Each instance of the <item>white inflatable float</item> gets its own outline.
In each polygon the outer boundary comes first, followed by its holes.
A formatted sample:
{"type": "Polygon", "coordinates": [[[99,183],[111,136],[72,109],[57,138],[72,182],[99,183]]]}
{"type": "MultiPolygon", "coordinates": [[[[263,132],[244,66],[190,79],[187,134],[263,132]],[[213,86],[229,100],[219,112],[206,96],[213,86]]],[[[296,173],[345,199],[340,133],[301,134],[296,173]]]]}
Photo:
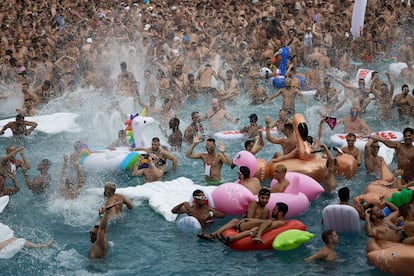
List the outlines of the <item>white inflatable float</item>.
{"type": "MultiPolygon", "coordinates": [[[[107,170],[112,171],[121,169],[126,170],[131,169],[138,159],[138,155],[146,152],[143,151],[131,152],[128,147],[119,147],[114,150],[105,149],[96,151],[91,151],[87,145],[83,144],[80,149],[80,163],[85,170],[107,170]]],[[[134,143],[136,148],[151,148],[152,138],[157,137],[160,139],[160,143],[163,148],[170,149],[167,140],[162,132],[160,124],[151,117],[145,117],[138,115],[133,118],[131,123],[134,143]]]]}
{"type": "Polygon", "coordinates": [[[101,170],[110,171],[119,170],[121,162],[125,159],[130,152],[131,152],[128,147],[119,147],[114,150],[108,150],[108,149],[90,152],[84,159],[81,159],[81,163],[82,168],[88,171],[95,170],[101,170]]]}
{"type": "Polygon", "coordinates": [[[394,79],[398,79],[400,76],[402,68],[403,69],[408,67],[407,63],[403,62],[394,62],[396,63],[391,63],[388,67],[388,71],[389,71],[391,75],[394,79]]]}
{"type": "MultiPolygon", "coordinates": [[[[9,259],[11,258],[23,248],[26,241],[25,239],[19,238],[14,241],[10,244],[1,249],[0,250],[0,259],[9,259]]],[[[9,239],[13,238],[14,233],[13,232],[8,226],[1,223],[0,224],[0,244],[8,240],[9,239]]]]}
{"type": "MultiPolygon", "coordinates": [[[[67,132],[78,133],[82,131],[82,129],[75,121],[79,114],[73,113],[56,113],[48,115],[43,115],[32,117],[25,117],[25,120],[35,122],[39,125],[35,128],[34,132],[40,132],[48,134],[55,134],[63,132],[67,132]]],[[[0,120],[0,129],[5,125],[10,122],[15,121],[15,117],[3,120],[0,120]]],[[[13,135],[11,130],[7,129],[2,137],[12,137],[13,135]]]]}
{"type": "Polygon", "coordinates": [[[328,230],[332,229],[338,232],[356,232],[360,231],[360,220],[359,215],[355,208],[351,206],[346,205],[342,205],[336,204],[338,205],[329,205],[324,208],[322,212],[322,216],[324,228],[328,230]]]}
{"type": "MultiPolygon", "coordinates": [[[[214,135],[216,139],[225,140],[242,140],[247,139],[245,135],[238,130],[231,130],[227,131],[224,131],[216,132],[214,135]]],[[[278,135],[278,133],[277,128],[272,128],[270,131],[271,135],[274,136],[278,135]]],[[[262,128],[262,132],[265,136],[266,132],[265,128],[262,128]]]]}
{"type": "MultiPolygon", "coordinates": [[[[380,148],[378,154],[379,156],[383,157],[388,166],[392,162],[394,155],[394,149],[386,147],[384,144],[380,143],[380,148]]],[[[393,141],[402,141],[404,135],[400,132],[388,130],[386,131],[381,131],[377,133],[383,138],[393,141]]],[[[346,137],[347,134],[335,134],[330,137],[332,142],[341,147],[347,146],[346,137]]],[[[365,145],[368,141],[367,137],[363,137],[358,135],[356,140],[355,145],[359,150],[364,151],[365,145]]]]}
{"type": "Polygon", "coordinates": [[[7,195],[0,197],[0,213],[2,213],[7,205],[8,205],[9,201],[9,196],[7,195]]]}
{"type": "MultiPolygon", "coordinates": [[[[138,185],[135,187],[117,188],[116,192],[125,196],[135,201],[148,201],[150,207],[156,212],[164,217],[168,221],[175,221],[178,215],[171,212],[171,209],[180,203],[187,201],[191,198],[193,191],[197,189],[202,190],[209,200],[209,205],[214,206],[214,201],[211,195],[212,191],[217,187],[213,186],[205,186],[197,185],[190,179],[183,177],[181,177],[170,181],[159,181],[143,184],[145,185],[138,185]]],[[[87,192],[95,194],[98,196],[102,196],[103,188],[94,188],[92,189],[88,189],[87,192]]]]}
{"type": "Polygon", "coordinates": [[[140,147],[147,148],[151,147],[152,138],[157,137],[159,138],[161,146],[164,148],[169,149],[170,147],[163,131],[161,124],[151,117],[135,116],[132,121],[132,130],[134,138],[136,148],[140,147]]]}

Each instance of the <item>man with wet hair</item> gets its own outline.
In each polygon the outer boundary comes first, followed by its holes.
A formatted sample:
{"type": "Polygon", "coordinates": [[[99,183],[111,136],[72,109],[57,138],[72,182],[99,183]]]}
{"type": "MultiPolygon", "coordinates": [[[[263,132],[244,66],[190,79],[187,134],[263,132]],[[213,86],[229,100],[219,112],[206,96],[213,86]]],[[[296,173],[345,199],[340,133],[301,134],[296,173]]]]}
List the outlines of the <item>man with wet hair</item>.
{"type": "Polygon", "coordinates": [[[52,164],[50,160],[48,159],[44,159],[39,162],[39,163],[37,167],[37,170],[41,173],[35,177],[31,180],[27,174],[28,167],[24,166],[22,167],[22,171],[27,187],[31,190],[33,194],[40,194],[46,192],[50,185],[52,178],[48,171],[52,164]]]}
{"type": "Polygon", "coordinates": [[[4,135],[5,131],[8,129],[10,129],[15,137],[20,137],[24,135],[27,136],[31,134],[33,130],[39,125],[35,122],[26,121],[24,115],[20,114],[18,114],[15,119],[15,121],[10,122],[3,126],[3,127],[0,131],[0,135],[4,135]]]}

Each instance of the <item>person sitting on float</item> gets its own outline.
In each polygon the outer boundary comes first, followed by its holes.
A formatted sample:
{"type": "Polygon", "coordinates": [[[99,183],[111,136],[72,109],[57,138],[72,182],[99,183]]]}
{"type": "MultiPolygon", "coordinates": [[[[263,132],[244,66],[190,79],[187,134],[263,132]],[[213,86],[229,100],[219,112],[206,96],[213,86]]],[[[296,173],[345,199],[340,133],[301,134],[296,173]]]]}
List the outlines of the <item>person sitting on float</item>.
{"type": "Polygon", "coordinates": [[[135,176],[139,176],[143,175],[144,177],[144,183],[154,182],[155,181],[162,181],[163,175],[164,175],[164,171],[156,166],[155,163],[157,159],[156,155],[154,154],[141,154],[139,158],[139,162],[136,163],[132,171],[132,175],[135,176]]]}
{"type": "Polygon", "coordinates": [[[348,133],[346,136],[346,138],[347,146],[341,148],[341,150],[345,153],[352,155],[356,160],[357,161],[357,165],[360,166],[362,161],[361,160],[361,153],[359,149],[355,147],[355,143],[357,138],[355,133],[348,133]]]}
{"type": "Polygon", "coordinates": [[[366,235],[373,238],[377,239],[390,241],[395,242],[402,242],[406,238],[400,226],[397,226],[397,222],[400,217],[398,210],[394,211],[389,215],[385,217],[384,216],[382,208],[373,204],[369,204],[365,211],[365,225],[366,235]]]}
{"type": "Polygon", "coordinates": [[[264,233],[281,226],[285,224],[284,218],[288,211],[288,205],[282,202],[277,202],[275,206],[272,211],[272,219],[253,219],[249,220],[249,224],[250,228],[243,231],[236,235],[231,237],[223,236],[219,235],[218,238],[220,241],[227,245],[231,243],[241,239],[245,237],[252,236],[253,242],[259,243],[263,243],[262,236],[264,233]]]}
{"type": "Polygon", "coordinates": [[[213,222],[212,218],[224,218],[225,216],[223,213],[214,208],[209,206],[206,203],[207,198],[202,190],[194,190],[193,193],[193,200],[194,200],[192,205],[188,202],[183,202],[172,208],[171,212],[175,214],[186,214],[195,217],[199,222],[202,228],[205,229],[213,222]]]}
{"type": "Polygon", "coordinates": [[[224,225],[217,230],[209,234],[201,232],[197,236],[200,238],[212,241],[214,241],[216,237],[220,238],[222,232],[228,229],[236,228],[238,232],[242,232],[248,229],[252,229],[251,223],[257,224],[254,221],[258,219],[263,220],[268,219],[269,215],[269,210],[266,206],[270,198],[270,190],[267,188],[262,188],[259,192],[258,197],[258,201],[253,200],[249,203],[247,211],[245,218],[241,219],[234,218],[224,225]]]}
{"type": "Polygon", "coordinates": [[[255,195],[257,195],[262,187],[260,182],[258,178],[254,177],[250,177],[250,170],[248,167],[244,166],[240,166],[238,172],[238,178],[239,178],[237,182],[241,184],[248,189],[255,195]]]}
{"type": "Polygon", "coordinates": [[[247,151],[253,154],[254,155],[258,153],[264,146],[264,141],[261,131],[258,136],[257,135],[255,139],[250,139],[246,140],[244,146],[246,151],[247,151]]]}
{"type": "Polygon", "coordinates": [[[289,185],[289,180],[288,180],[285,178],[287,170],[286,166],[282,164],[277,164],[274,171],[273,175],[273,179],[277,181],[277,184],[272,187],[270,191],[272,192],[270,193],[275,193],[277,192],[282,194],[289,185]]]}

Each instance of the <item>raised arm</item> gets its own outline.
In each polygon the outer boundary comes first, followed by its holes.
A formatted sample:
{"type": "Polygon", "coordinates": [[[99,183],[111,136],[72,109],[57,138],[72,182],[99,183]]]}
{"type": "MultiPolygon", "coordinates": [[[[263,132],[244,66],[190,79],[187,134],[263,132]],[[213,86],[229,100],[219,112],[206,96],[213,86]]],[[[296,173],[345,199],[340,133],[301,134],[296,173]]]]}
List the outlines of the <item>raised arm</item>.
{"type": "Polygon", "coordinates": [[[66,189],[67,170],[68,166],[68,156],[66,155],[65,154],[63,158],[64,160],[64,161],[61,173],[60,182],[60,193],[63,197],[65,195],[66,189]]]}
{"type": "Polygon", "coordinates": [[[197,133],[194,137],[193,142],[189,147],[186,153],[186,157],[193,159],[200,159],[202,158],[202,154],[200,153],[193,153],[194,148],[200,141],[198,134],[197,133]]]}

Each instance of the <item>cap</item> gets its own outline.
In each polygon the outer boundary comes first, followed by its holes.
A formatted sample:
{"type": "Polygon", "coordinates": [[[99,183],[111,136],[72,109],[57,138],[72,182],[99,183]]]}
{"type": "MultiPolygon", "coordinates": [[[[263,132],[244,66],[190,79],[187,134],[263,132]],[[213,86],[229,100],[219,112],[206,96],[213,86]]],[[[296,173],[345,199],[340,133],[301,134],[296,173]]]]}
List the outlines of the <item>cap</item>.
{"type": "Polygon", "coordinates": [[[308,26],[306,30],[308,31],[311,31],[311,28],[309,27],[308,26]]]}
{"type": "Polygon", "coordinates": [[[146,24],[144,28],[145,31],[148,31],[151,27],[151,25],[150,24],[146,24]]]}
{"type": "Polygon", "coordinates": [[[86,42],[88,43],[92,43],[93,42],[92,38],[88,37],[90,38],[87,38],[86,42]]]}
{"type": "Polygon", "coordinates": [[[256,123],[258,119],[258,118],[256,114],[252,113],[254,114],[250,114],[248,118],[251,120],[255,121],[256,123]]]}

